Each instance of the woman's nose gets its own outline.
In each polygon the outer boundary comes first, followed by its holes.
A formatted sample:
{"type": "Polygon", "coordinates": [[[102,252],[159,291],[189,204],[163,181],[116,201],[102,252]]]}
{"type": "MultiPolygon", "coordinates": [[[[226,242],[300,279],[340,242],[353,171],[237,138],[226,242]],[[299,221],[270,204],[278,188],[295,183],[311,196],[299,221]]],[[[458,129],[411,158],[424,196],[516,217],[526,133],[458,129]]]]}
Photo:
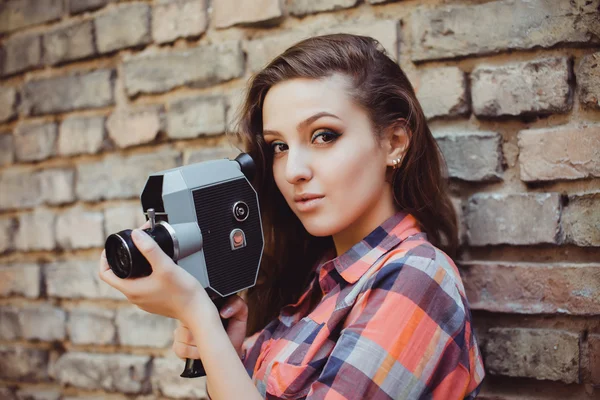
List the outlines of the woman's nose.
{"type": "Polygon", "coordinates": [[[312,171],[308,154],[300,149],[290,149],[288,151],[285,175],[286,179],[290,184],[294,184],[300,181],[310,180],[312,177],[312,171]]]}

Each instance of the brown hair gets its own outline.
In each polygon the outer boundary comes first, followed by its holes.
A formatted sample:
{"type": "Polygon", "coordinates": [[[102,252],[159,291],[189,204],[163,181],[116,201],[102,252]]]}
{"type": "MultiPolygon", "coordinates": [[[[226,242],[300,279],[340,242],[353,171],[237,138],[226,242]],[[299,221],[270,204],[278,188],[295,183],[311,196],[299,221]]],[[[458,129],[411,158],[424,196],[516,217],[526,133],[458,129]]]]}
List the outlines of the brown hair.
{"type": "MultiPolygon", "coordinates": [[[[397,63],[390,59],[374,38],[347,34],[334,34],[309,38],[296,44],[274,59],[251,79],[240,115],[236,132],[257,165],[257,173],[253,183],[258,193],[262,216],[265,244],[257,285],[248,290],[246,299],[249,307],[247,336],[253,334],[278,315],[283,306],[296,302],[308,283],[310,269],[326,249],[333,247],[332,237],[315,237],[309,234],[287,204],[275,183],[272,173],[272,152],[263,139],[262,106],[268,90],[279,82],[295,78],[323,79],[338,72],[350,78],[352,87],[349,94],[370,116],[374,130],[379,138],[386,129],[402,124],[409,137],[409,142],[400,166],[391,177],[396,207],[415,216],[431,242],[453,256],[458,243],[456,215],[448,195],[442,168],[442,158],[411,84],[397,63]]],[[[313,303],[320,299],[312,298],[313,303]]]]}

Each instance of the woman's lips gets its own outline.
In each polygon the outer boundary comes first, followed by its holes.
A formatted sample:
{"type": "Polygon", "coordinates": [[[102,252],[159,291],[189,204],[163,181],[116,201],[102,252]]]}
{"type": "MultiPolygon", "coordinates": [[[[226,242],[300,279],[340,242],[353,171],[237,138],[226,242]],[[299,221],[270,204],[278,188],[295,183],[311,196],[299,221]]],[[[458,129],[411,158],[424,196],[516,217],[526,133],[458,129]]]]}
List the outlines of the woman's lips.
{"type": "Polygon", "coordinates": [[[321,197],[313,197],[309,199],[303,200],[299,200],[295,201],[296,207],[300,212],[306,212],[311,211],[317,208],[322,202],[322,200],[324,196],[319,196],[321,197]]]}

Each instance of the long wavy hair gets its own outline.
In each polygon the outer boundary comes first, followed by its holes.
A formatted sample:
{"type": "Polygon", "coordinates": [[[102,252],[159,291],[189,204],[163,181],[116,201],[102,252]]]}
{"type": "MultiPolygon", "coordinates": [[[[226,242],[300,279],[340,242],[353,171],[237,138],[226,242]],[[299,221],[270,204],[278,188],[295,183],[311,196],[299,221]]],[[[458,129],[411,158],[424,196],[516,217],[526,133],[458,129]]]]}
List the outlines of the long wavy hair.
{"type": "MultiPolygon", "coordinates": [[[[280,82],[296,78],[324,79],[339,72],[350,79],[352,88],[348,95],[369,114],[376,137],[381,141],[384,130],[402,125],[408,134],[409,142],[400,166],[391,177],[396,207],[414,216],[431,243],[453,256],[458,244],[456,215],[448,194],[442,157],[411,84],[398,64],[389,57],[378,41],[370,37],[346,34],[334,34],[309,38],[294,45],[275,58],[250,80],[243,105],[239,110],[236,134],[256,163],[257,171],[253,184],[258,193],[262,216],[265,246],[257,284],[246,292],[249,314],[247,336],[265,327],[268,322],[277,317],[283,306],[296,302],[310,280],[311,269],[324,252],[334,245],[331,237],[317,237],[310,235],[290,208],[275,183],[272,171],[272,151],[263,139],[263,102],[269,89],[280,82]]],[[[310,299],[313,305],[320,300],[319,293],[310,299]]]]}

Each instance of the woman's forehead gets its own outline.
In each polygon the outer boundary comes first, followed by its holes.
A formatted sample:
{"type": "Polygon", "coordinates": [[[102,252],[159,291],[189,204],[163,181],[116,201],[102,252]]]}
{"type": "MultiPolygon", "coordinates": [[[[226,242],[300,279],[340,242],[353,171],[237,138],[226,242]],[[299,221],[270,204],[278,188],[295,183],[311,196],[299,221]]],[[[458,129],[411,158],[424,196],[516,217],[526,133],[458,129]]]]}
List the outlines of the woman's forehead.
{"type": "Polygon", "coordinates": [[[263,106],[263,124],[265,130],[277,130],[284,127],[289,128],[290,125],[295,125],[315,114],[324,112],[332,114],[343,120],[350,118],[359,110],[354,103],[348,91],[348,79],[342,76],[337,75],[321,79],[296,78],[281,82],[271,88],[267,94],[263,106]]]}

